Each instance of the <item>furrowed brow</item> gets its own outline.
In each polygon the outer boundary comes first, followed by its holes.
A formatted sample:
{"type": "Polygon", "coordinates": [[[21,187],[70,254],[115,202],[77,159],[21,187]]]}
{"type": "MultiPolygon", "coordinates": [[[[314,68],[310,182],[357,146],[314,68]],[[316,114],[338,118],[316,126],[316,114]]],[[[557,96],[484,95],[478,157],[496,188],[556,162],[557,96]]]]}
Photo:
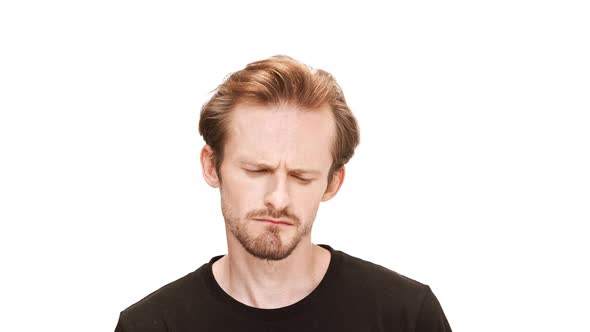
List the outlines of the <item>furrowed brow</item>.
{"type": "MultiPolygon", "coordinates": [[[[251,166],[265,169],[274,170],[277,168],[270,165],[264,163],[256,162],[245,160],[240,160],[239,163],[243,165],[251,166]]],[[[310,169],[305,169],[300,168],[296,169],[290,169],[289,172],[291,172],[299,174],[317,174],[317,175],[321,174],[321,172],[316,170],[310,169]]]]}

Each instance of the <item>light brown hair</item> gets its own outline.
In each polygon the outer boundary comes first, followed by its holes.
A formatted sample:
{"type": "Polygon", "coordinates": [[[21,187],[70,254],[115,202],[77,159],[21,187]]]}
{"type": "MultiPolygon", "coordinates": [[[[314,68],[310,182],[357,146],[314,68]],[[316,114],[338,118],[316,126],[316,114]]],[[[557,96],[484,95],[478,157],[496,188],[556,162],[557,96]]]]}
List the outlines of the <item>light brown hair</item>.
{"type": "Polygon", "coordinates": [[[351,159],[360,140],[359,128],[356,119],[346,103],[342,90],[331,74],[320,69],[314,70],[292,58],[284,55],[278,55],[266,59],[250,63],[243,69],[233,73],[226,78],[222,84],[218,86],[213,96],[203,106],[200,113],[199,132],[203,137],[206,144],[210,145],[214,153],[215,159],[215,167],[218,177],[221,183],[220,167],[223,160],[224,145],[226,137],[226,128],[231,111],[240,103],[244,102],[264,106],[288,104],[307,110],[317,109],[327,104],[331,109],[335,119],[336,127],[335,138],[332,143],[331,153],[333,161],[328,176],[328,184],[332,179],[333,174],[351,159]]]}

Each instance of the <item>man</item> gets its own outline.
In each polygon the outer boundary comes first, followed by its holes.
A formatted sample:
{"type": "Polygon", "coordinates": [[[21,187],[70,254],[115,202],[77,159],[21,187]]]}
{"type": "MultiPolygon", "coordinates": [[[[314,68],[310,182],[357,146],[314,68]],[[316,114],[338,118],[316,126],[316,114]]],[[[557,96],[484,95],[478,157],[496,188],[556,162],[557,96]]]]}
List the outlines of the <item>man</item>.
{"type": "Polygon", "coordinates": [[[287,56],[277,56],[252,63],[229,76],[217,89],[215,95],[202,107],[199,129],[206,143],[201,152],[202,171],[206,182],[213,188],[219,188],[229,254],[214,257],[195,271],[163,287],[121,312],[116,332],[163,331],[451,331],[441,306],[429,287],[383,267],[349,255],[328,245],[311,243],[311,230],[320,203],[334,197],[342,185],[345,175],[345,167],[359,142],[358,125],[333,77],[325,71],[313,70],[287,56]]]}

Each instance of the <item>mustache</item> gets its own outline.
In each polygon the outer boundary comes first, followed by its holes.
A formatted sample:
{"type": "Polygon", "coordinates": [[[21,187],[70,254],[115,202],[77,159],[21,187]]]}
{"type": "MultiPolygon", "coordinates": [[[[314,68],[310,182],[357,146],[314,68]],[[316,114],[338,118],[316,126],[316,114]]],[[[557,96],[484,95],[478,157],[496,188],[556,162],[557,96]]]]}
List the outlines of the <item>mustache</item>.
{"type": "Polygon", "coordinates": [[[283,219],[287,219],[295,223],[299,223],[299,218],[285,209],[285,210],[278,211],[274,210],[265,209],[263,210],[256,210],[248,213],[246,216],[247,219],[256,218],[262,218],[283,219]]]}

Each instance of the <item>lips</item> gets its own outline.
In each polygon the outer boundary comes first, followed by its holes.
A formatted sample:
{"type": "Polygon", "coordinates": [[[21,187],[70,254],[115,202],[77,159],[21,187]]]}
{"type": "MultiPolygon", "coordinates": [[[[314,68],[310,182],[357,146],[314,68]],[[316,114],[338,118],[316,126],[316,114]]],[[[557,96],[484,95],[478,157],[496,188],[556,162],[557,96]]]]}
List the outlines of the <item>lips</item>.
{"type": "Polygon", "coordinates": [[[262,222],[273,223],[271,224],[282,225],[290,225],[292,224],[287,221],[282,220],[268,219],[253,219],[262,222]]]}

